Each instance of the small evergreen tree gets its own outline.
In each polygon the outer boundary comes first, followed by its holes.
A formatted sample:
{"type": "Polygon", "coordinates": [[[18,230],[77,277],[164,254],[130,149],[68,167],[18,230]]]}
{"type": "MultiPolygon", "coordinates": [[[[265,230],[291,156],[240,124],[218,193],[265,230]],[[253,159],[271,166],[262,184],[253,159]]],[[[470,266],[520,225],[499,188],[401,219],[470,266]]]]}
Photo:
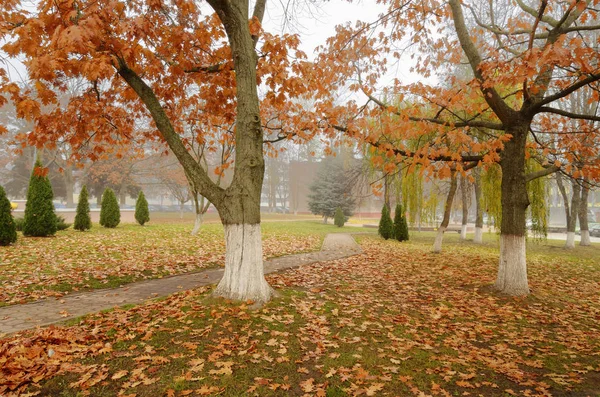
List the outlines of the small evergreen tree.
{"type": "Polygon", "coordinates": [[[378,234],[386,240],[393,237],[393,224],[388,206],[384,204],[382,209],[381,218],[379,223],[378,234]]]}
{"type": "Polygon", "coordinates": [[[100,225],[101,225],[107,228],[115,228],[120,222],[120,209],[115,195],[111,188],[107,188],[104,192],[102,196],[101,208],[100,217],[100,225]]]}
{"type": "Polygon", "coordinates": [[[4,188],[0,185],[0,246],[6,246],[17,241],[16,225],[13,217],[11,213],[11,205],[6,195],[4,188]]]}
{"type": "Polygon", "coordinates": [[[405,215],[400,204],[397,204],[395,209],[394,226],[394,234],[395,238],[399,241],[405,241],[409,240],[408,227],[405,215]]]}
{"type": "Polygon", "coordinates": [[[74,229],[84,231],[91,229],[92,223],[91,223],[89,202],[88,201],[88,193],[87,188],[84,184],[80,193],[77,208],[76,216],[74,222],[74,229]]]}
{"type": "Polygon", "coordinates": [[[144,191],[140,191],[138,197],[136,201],[135,216],[136,221],[142,226],[150,220],[149,214],[148,203],[143,192],[144,191]]]}
{"type": "Polygon", "coordinates": [[[334,218],[334,224],[339,227],[343,227],[345,223],[346,219],[344,214],[342,208],[338,206],[335,213],[334,218]]]}
{"type": "Polygon", "coordinates": [[[354,185],[354,181],[352,168],[345,169],[342,160],[338,158],[328,158],[323,160],[319,166],[315,178],[310,186],[311,193],[308,196],[308,202],[309,208],[313,214],[323,216],[325,221],[329,218],[335,217],[336,208],[340,207],[346,217],[352,216],[355,202],[352,192],[354,185]]]}
{"type": "Polygon", "coordinates": [[[51,236],[55,234],[57,230],[57,218],[54,211],[53,200],[53,191],[49,179],[43,171],[42,162],[38,159],[35,164],[34,169],[31,176],[27,193],[27,201],[24,215],[23,234],[27,236],[42,237],[51,236]]]}

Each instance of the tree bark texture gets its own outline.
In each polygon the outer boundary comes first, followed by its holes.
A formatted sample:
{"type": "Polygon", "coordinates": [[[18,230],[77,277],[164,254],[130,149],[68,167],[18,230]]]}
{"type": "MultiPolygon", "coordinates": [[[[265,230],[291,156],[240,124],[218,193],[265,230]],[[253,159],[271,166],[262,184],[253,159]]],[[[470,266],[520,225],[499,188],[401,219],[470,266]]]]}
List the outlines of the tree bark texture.
{"type": "Polygon", "coordinates": [[[466,240],[468,219],[469,208],[468,201],[468,182],[466,177],[462,175],[461,180],[461,190],[462,212],[462,220],[460,238],[462,240],[466,240]]]}
{"type": "Polygon", "coordinates": [[[482,244],[483,242],[482,235],[483,237],[483,211],[481,201],[482,192],[481,181],[481,175],[480,170],[481,169],[477,168],[474,170],[475,184],[474,188],[475,192],[476,208],[475,233],[474,242],[478,244],[482,244]]]}
{"type": "Polygon", "coordinates": [[[572,195],[571,199],[570,212],[569,216],[567,220],[567,238],[565,248],[570,249],[575,248],[575,236],[577,221],[580,215],[579,210],[581,198],[581,186],[577,180],[573,178],[572,183],[572,195]]]}
{"type": "Polygon", "coordinates": [[[443,237],[444,233],[447,228],[449,224],[452,206],[454,198],[457,188],[457,182],[456,171],[452,169],[451,176],[450,185],[445,205],[444,216],[442,221],[438,229],[434,243],[433,250],[434,253],[440,253],[442,249],[443,237]]]}
{"type": "Polygon", "coordinates": [[[588,216],[589,187],[584,179],[581,189],[581,196],[579,210],[579,221],[580,225],[581,237],[580,246],[587,246],[591,245],[590,237],[589,233],[588,216]]]}
{"type": "Polygon", "coordinates": [[[255,43],[249,31],[248,1],[207,0],[217,13],[225,28],[231,48],[236,76],[236,93],[237,105],[236,128],[236,161],[232,183],[225,191],[222,200],[215,201],[209,200],[216,206],[225,229],[226,249],[225,274],[215,290],[215,295],[240,300],[251,299],[256,301],[267,302],[273,292],[264,278],[260,226],[260,201],[265,167],[263,153],[263,139],[257,89],[257,77],[256,73],[257,57],[254,47],[255,43]]]}
{"type": "Polygon", "coordinates": [[[70,166],[65,167],[63,172],[66,192],[66,208],[74,208],[75,206],[73,198],[74,190],[74,185],[72,167],[70,166]]]}
{"type": "Polygon", "coordinates": [[[226,245],[225,270],[223,277],[214,291],[215,295],[237,300],[251,300],[257,302],[265,302],[269,300],[273,291],[266,281],[264,275],[262,255],[262,248],[260,224],[225,224],[226,245]]]}
{"type": "Polygon", "coordinates": [[[501,292],[512,295],[525,295],[529,293],[525,252],[526,232],[526,212],[529,202],[527,191],[525,169],[525,150],[529,121],[522,121],[516,120],[514,125],[506,131],[513,136],[506,144],[501,155],[500,165],[502,169],[501,192],[502,217],[501,224],[500,253],[498,273],[495,287],[501,292]]]}

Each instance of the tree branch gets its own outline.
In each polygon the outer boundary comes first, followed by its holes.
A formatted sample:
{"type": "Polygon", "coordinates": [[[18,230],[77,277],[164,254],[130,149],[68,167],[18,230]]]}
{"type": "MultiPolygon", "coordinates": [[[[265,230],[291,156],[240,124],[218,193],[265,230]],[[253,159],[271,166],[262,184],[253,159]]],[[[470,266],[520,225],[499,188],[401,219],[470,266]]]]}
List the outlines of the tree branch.
{"type": "Polygon", "coordinates": [[[588,115],[576,113],[550,107],[543,106],[537,111],[540,113],[550,113],[559,115],[573,119],[578,119],[594,121],[600,121],[600,116],[592,115],[588,115]]]}
{"type": "MultiPolygon", "coordinates": [[[[484,121],[473,121],[475,120],[456,122],[442,120],[435,118],[423,118],[408,116],[407,119],[411,121],[420,122],[428,122],[439,125],[458,128],[468,127],[479,128],[484,128],[502,131],[505,129],[502,123],[496,123],[484,121]]],[[[380,107],[390,111],[396,115],[404,117],[402,113],[396,110],[390,110],[390,106],[387,105],[367,92],[361,84],[361,88],[366,96],[380,107]]]]}
{"type": "Polygon", "coordinates": [[[117,70],[119,74],[136,93],[145,105],[152,117],[158,129],[165,140],[184,168],[187,168],[193,178],[199,182],[199,186],[202,190],[202,194],[209,199],[213,203],[221,201],[224,191],[212,181],[187,150],[181,139],[175,130],[154,92],[133,70],[128,67],[124,59],[118,58],[118,66],[117,70]]]}
{"type": "Polygon", "coordinates": [[[538,112],[541,107],[552,102],[565,97],[583,87],[587,85],[600,80],[600,73],[595,74],[591,74],[586,78],[577,82],[570,86],[552,95],[550,95],[539,100],[532,104],[530,108],[534,113],[538,112]]]}
{"type": "Polygon", "coordinates": [[[468,60],[472,70],[476,78],[480,84],[480,89],[482,92],[485,100],[502,122],[513,120],[515,111],[506,104],[495,89],[486,87],[485,80],[481,72],[480,67],[482,61],[481,56],[469,35],[469,31],[465,23],[462,7],[459,0],[449,0],[456,32],[458,36],[460,44],[468,60]]]}
{"type": "MultiPolygon", "coordinates": [[[[476,166],[479,161],[483,161],[485,155],[460,155],[460,160],[452,156],[432,156],[424,157],[431,161],[459,162],[465,162],[469,163],[474,162],[476,166]]],[[[408,152],[402,149],[392,148],[392,152],[397,155],[411,158],[415,157],[415,153],[408,152]]],[[[346,133],[352,132],[346,127],[335,125],[330,126],[338,131],[346,133]]],[[[377,148],[381,147],[381,143],[374,141],[367,141],[368,144],[372,146],[377,148]]],[[[469,169],[473,167],[463,168],[464,169],[469,169]]]]}
{"type": "Polygon", "coordinates": [[[545,168],[541,170],[534,172],[525,175],[526,182],[529,182],[535,179],[552,174],[560,170],[561,168],[554,165],[545,168]]]}

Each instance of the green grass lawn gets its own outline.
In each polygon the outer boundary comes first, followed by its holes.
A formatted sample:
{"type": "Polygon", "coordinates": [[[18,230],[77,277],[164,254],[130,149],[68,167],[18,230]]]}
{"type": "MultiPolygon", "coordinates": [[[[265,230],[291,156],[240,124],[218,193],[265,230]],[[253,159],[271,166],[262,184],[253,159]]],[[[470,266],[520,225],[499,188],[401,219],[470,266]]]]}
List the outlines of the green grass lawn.
{"type": "MultiPolygon", "coordinates": [[[[107,229],[95,225],[89,232],[79,232],[70,228],[50,238],[25,238],[21,235],[16,245],[0,248],[0,306],[30,301],[46,297],[58,297],[67,292],[89,289],[114,287],[139,280],[189,272],[222,265],[224,261],[225,245],[222,226],[217,223],[206,223],[197,236],[190,236],[192,225],[188,223],[153,223],[142,226],[135,224],[123,224],[114,229],[107,229]]],[[[268,258],[297,253],[319,250],[325,235],[331,232],[357,231],[355,228],[339,228],[314,221],[282,222],[267,222],[262,223],[264,257],[268,258]]]]}
{"type": "MultiPolygon", "coordinates": [[[[267,276],[279,295],[260,309],[251,310],[247,302],[232,302],[211,297],[209,287],[180,293],[163,300],[89,316],[74,325],[22,333],[0,341],[1,374],[19,390],[47,396],[176,396],[199,395],[240,396],[420,396],[599,396],[600,374],[600,246],[565,250],[551,243],[529,244],[530,297],[509,297],[496,294],[490,287],[494,280],[498,256],[494,235],[487,235],[484,246],[458,241],[458,235],[447,235],[443,254],[431,254],[432,235],[413,233],[411,242],[383,241],[375,236],[359,235],[364,254],[340,260],[315,264],[267,276]]],[[[330,231],[321,226],[306,224],[297,229],[313,232],[330,231]]],[[[273,226],[286,231],[290,224],[273,226]]]]}

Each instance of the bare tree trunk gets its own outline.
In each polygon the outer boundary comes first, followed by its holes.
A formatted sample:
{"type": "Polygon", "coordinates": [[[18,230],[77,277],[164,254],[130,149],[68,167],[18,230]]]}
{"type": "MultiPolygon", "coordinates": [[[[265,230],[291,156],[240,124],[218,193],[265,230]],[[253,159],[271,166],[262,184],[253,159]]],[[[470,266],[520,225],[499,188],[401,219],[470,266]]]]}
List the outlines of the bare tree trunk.
{"type": "MultiPolygon", "coordinates": [[[[214,291],[214,295],[241,300],[268,301],[273,293],[264,276],[260,219],[260,202],[265,167],[263,149],[263,137],[257,88],[257,55],[255,51],[255,40],[249,29],[248,1],[240,1],[208,0],[209,4],[215,9],[225,28],[231,48],[235,72],[237,108],[236,121],[236,163],[232,183],[225,191],[222,201],[216,202],[207,197],[217,208],[225,229],[226,245],[225,271],[222,279],[214,291]]],[[[265,1],[257,0],[254,14],[260,22],[264,13],[265,1]]]]}
{"type": "Polygon", "coordinates": [[[462,222],[461,227],[460,240],[466,240],[469,208],[468,201],[468,184],[466,176],[461,176],[461,190],[462,212],[462,222]]]}
{"type": "Polygon", "coordinates": [[[66,194],[66,208],[75,208],[73,197],[74,193],[74,186],[73,175],[71,166],[66,166],[63,172],[65,184],[66,194]]]}
{"type": "Polygon", "coordinates": [[[457,188],[457,182],[456,171],[452,169],[451,173],[450,188],[446,200],[443,220],[442,221],[438,229],[433,248],[433,253],[440,253],[442,249],[443,235],[449,224],[452,205],[453,201],[457,188]]]}
{"type": "Polygon", "coordinates": [[[122,208],[125,204],[126,206],[126,186],[122,184],[119,189],[119,203],[122,208]]]}
{"type": "Polygon", "coordinates": [[[579,218],[581,235],[580,246],[590,246],[591,244],[588,221],[588,206],[589,186],[585,180],[583,180],[583,184],[581,190],[581,197],[579,209],[579,218]]]}
{"type": "Polygon", "coordinates": [[[527,275],[526,252],[526,212],[529,202],[526,183],[525,164],[525,147],[529,123],[522,123],[506,130],[513,137],[507,142],[501,156],[500,165],[502,169],[501,194],[502,214],[500,244],[500,253],[498,273],[495,286],[500,292],[512,295],[527,295],[529,291],[527,275]]]}
{"type": "Polygon", "coordinates": [[[483,242],[482,238],[483,234],[482,230],[483,226],[483,211],[481,201],[482,192],[481,185],[481,176],[480,169],[476,168],[474,171],[475,181],[475,191],[476,209],[475,232],[474,242],[478,244],[482,244],[483,242]]]}
{"type": "Polygon", "coordinates": [[[391,191],[390,182],[390,175],[386,173],[384,176],[384,204],[387,205],[388,209],[391,209],[390,198],[390,189],[391,191]]]}
{"type": "Polygon", "coordinates": [[[570,206],[568,197],[565,186],[564,186],[561,173],[556,173],[556,180],[558,189],[563,199],[565,215],[566,216],[567,236],[567,242],[568,240],[568,231],[572,222],[570,206]]]}
{"type": "Polygon", "coordinates": [[[579,183],[576,179],[572,179],[572,194],[569,221],[567,225],[567,238],[565,248],[570,249],[575,248],[575,234],[578,216],[579,216],[579,210],[581,195],[581,187],[579,183]]]}
{"type": "Polygon", "coordinates": [[[202,209],[204,202],[204,197],[201,198],[201,202],[199,202],[198,197],[198,193],[194,191],[192,194],[193,199],[194,203],[195,213],[195,215],[196,213],[194,226],[192,230],[191,235],[197,235],[200,230],[202,224],[203,216],[202,209]]]}

